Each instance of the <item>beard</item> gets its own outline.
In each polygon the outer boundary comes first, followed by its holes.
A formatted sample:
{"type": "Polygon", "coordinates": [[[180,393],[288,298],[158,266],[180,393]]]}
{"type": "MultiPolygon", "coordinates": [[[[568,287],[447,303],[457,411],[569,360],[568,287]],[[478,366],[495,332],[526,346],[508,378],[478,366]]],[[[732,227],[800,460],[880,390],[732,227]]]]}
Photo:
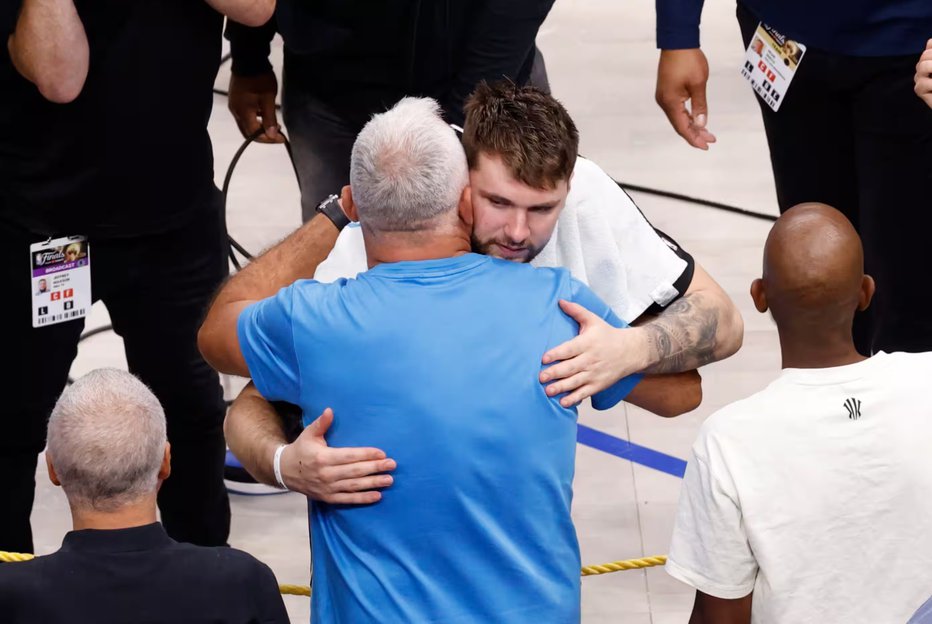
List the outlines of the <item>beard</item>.
{"type": "Polygon", "coordinates": [[[537,247],[532,245],[528,242],[516,244],[510,241],[503,241],[496,239],[491,239],[483,241],[479,240],[474,233],[471,236],[471,246],[473,252],[515,262],[528,263],[532,261],[541,251],[543,247],[537,247]],[[501,245],[516,248],[521,248],[522,252],[514,256],[504,256],[496,245],[501,245]]]}

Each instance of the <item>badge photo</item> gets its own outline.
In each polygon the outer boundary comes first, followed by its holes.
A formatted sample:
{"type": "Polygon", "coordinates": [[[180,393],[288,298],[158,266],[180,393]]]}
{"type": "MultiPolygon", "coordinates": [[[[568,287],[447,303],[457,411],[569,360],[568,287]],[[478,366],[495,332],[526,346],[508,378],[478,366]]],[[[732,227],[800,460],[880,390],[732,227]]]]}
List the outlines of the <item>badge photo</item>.
{"type": "Polygon", "coordinates": [[[67,236],[30,245],[30,264],[32,285],[32,328],[38,328],[83,318],[88,314],[92,303],[90,265],[90,248],[85,236],[67,236]]]}
{"type": "Polygon", "coordinates": [[[788,39],[782,34],[761,22],[755,32],[747,49],[741,74],[751,85],[755,91],[771,109],[777,112],[782,104],[807,48],[801,43],[788,39]]]}

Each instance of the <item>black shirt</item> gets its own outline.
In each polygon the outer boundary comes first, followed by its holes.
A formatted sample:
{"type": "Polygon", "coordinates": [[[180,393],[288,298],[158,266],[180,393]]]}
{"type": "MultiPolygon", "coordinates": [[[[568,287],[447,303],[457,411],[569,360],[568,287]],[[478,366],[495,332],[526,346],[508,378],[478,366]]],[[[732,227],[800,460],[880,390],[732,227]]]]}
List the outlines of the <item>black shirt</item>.
{"type": "Polygon", "coordinates": [[[481,80],[495,81],[507,77],[522,85],[528,80],[535,51],[535,37],[554,0],[312,0],[278,0],[275,18],[263,28],[248,28],[230,21],[227,28],[233,54],[233,72],[239,75],[253,75],[272,70],[268,60],[270,42],[277,28],[284,40],[289,79],[339,111],[342,117],[362,126],[374,112],[381,112],[407,94],[437,98],[451,123],[463,124],[463,102],[481,80]]]}
{"type": "Polygon", "coordinates": [[[228,548],[207,548],[177,543],[169,537],[159,523],[129,529],[73,531],[67,534],[59,551],[27,562],[0,564],[0,620],[8,624],[154,624],[158,623],[211,624],[287,624],[289,620],[272,571],[247,553],[228,548]]]}
{"type": "Polygon", "coordinates": [[[213,102],[212,89],[221,53],[222,17],[202,0],[75,0],[90,46],[89,74],[81,94],[70,104],[54,104],[44,99],[35,86],[22,77],[12,65],[5,41],[14,28],[19,0],[2,0],[0,19],[0,218],[44,235],[87,234],[93,238],[134,236],[164,231],[180,225],[213,189],[213,157],[207,126],[213,102]]]}

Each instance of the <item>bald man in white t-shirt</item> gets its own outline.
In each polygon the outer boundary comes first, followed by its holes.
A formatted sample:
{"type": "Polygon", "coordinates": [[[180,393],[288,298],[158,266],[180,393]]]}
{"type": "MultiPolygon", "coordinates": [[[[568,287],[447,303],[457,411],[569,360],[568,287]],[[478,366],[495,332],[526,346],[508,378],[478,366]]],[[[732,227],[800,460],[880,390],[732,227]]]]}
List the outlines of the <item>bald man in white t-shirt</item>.
{"type": "Polygon", "coordinates": [[[784,367],[780,377],[761,392],[714,413],[702,426],[686,471],[666,571],[698,591],[690,624],[748,624],[904,623],[932,591],[932,405],[928,393],[932,372],[932,354],[880,353],[866,359],[855,350],[852,337],[853,314],[867,307],[874,292],[874,281],[864,273],[862,247],[854,228],[840,212],[821,204],[804,204],[787,211],[776,223],[765,246],[763,278],[755,281],[750,291],[759,312],[770,310],[778,327],[784,367]]]}

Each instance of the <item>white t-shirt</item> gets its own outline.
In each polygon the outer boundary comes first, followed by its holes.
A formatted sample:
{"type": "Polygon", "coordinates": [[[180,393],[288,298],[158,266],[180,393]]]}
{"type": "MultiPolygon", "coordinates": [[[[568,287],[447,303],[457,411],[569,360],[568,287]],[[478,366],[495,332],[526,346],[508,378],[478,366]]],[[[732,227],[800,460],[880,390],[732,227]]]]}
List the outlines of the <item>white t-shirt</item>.
{"type": "Polygon", "coordinates": [[[932,354],[882,353],[853,365],[824,369],[787,369],[763,391],[717,411],[703,424],[686,471],[666,570],[670,575],[712,596],[729,599],[743,598],[753,590],[752,622],[757,624],[904,623],[932,592],[932,402],[928,393],[932,374],[932,354]]]}
{"type": "MultiPolygon", "coordinates": [[[[532,262],[535,267],[567,267],[573,276],[585,283],[625,321],[631,323],[653,304],[665,306],[686,290],[689,282],[680,279],[691,266],[671,249],[671,244],[664,241],[647,221],[632,201],[602,169],[588,159],[578,158],[566,203],[550,241],[532,262]]],[[[353,277],[367,269],[366,256],[359,224],[351,224],[342,231],[332,252],[318,268],[314,276],[318,281],[330,282],[342,277],[353,277]]]]}

